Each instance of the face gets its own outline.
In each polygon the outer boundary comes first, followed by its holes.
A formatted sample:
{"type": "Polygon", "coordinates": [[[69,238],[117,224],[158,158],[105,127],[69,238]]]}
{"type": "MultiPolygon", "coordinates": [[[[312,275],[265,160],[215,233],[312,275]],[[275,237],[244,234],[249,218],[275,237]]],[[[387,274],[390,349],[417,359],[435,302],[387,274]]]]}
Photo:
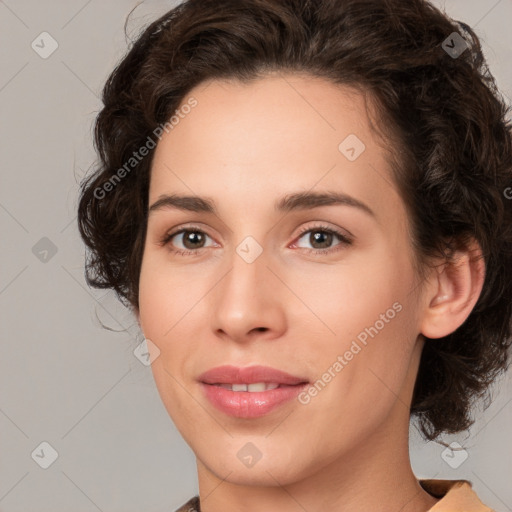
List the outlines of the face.
{"type": "Polygon", "coordinates": [[[248,84],[212,80],[195,88],[183,102],[183,106],[192,96],[197,103],[159,140],[152,165],[149,195],[150,211],[140,278],[139,321],[150,348],[154,380],[167,411],[204,469],[233,483],[295,482],[368,446],[378,446],[397,435],[407,434],[410,399],[421,348],[418,339],[420,317],[417,282],[405,207],[393,182],[383,143],[371,129],[364,98],[360,93],[317,78],[291,75],[270,75],[248,84]],[[238,373],[213,375],[207,385],[203,373],[223,365],[244,368],[264,365],[298,378],[293,383],[276,373],[238,373]],[[255,386],[241,392],[214,385],[225,382],[281,384],[275,391],[255,386]],[[204,201],[178,200],[177,196],[193,196],[204,201]]]}

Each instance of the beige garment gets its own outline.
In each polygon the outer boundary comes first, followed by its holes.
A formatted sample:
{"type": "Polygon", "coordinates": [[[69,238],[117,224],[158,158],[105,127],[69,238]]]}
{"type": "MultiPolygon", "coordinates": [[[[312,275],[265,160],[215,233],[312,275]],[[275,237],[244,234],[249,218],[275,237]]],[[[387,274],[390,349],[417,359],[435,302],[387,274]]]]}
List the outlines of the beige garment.
{"type": "Polygon", "coordinates": [[[437,498],[442,498],[427,512],[496,512],[486,506],[482,503],[473,489],[471,482],[464,480],[426,480],[419,480],[421,486],[430,494],[437,498]]]}

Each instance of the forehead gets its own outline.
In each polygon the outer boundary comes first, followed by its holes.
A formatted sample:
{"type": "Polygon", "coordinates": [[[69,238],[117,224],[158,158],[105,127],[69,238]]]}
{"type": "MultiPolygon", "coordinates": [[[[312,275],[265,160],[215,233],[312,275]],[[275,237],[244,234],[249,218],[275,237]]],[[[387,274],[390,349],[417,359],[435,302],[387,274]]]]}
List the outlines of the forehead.
{"type": "Polygon", "coordinates": [[[371,97],[353,88],[333,83],[321,78],[297,74],[272,74],[246,82],[234,80],[211,80],[201,83],[182,99],[178,112],[183,111],[176,120],[180,122],[163,135],[164,139],[174,139],[168,143],[175,145],[177,150],[184,143],[207,147],[210,158],[220,159],[228,153],[231,160],[238,153],[243,155],[244,162],[255,159],[260,162],[269,154],[273,161],[279,153],[289,159],[301,151],[300,143],[304,143],[309,151],[317,146],[319,152],[328,149],[338,151],[338,145],[347,135],[354,134],[366,143],[366,147],[373,145],[374,134],[370,128],[368,112],[373,109],[371,97]],[[195,99],[196,107],[185,110],[185,104],[195,99]]]}
{"type": "Polygon", "coordinates": [[[363,196],[372,202],[382,201],[381,192],[384,185],[390,188],[391,181],[388,155],[381,140],[372,128],[373,118],[373,106],[365,95],[356,89],[331,83],[327,80],[298,74],[279,74],[275,73],[246,83],[237,81],[215,80],[204,82],[192,90],[182,101],[178,111],[179,122],[163,135],[156,148],[151,172],[150,201],[155,199],[161,194],[176,191],[182,193],[213,196],[230,191],[246,205],[274,191],[289,189],[334,188],[363,196]],[[196,105],[192,108],[183,108],[192,98],[196,105]]]}

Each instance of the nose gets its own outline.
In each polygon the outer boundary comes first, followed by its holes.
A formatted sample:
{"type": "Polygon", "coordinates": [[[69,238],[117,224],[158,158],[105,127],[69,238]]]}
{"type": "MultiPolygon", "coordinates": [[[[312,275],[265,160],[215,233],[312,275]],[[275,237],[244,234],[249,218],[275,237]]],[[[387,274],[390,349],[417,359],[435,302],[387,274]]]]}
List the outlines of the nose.
{"type": "Polygon", "coordinates": [[[252,262],[235,252],[231,260],[232,266],[215,288],[215,293],[209,294],[213,310],[212,323],[212,329],[216,336],[239,343],[246,343],[255,339],[271,340],[280,337],[286,329],[286,311],[285,307],[286,293],[285,287],[276,276],[276,271],[267,253],[264,251],[252,262]]]}

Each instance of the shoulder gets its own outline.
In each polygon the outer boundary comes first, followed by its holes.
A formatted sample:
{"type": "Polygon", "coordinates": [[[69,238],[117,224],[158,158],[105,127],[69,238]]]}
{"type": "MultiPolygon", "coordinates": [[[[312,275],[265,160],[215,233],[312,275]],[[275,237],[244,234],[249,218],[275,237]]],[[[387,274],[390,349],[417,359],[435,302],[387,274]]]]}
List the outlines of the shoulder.
{"type": "Polygon", "coordinates": [[[426,479],[418,481],[424,490],[440,500],[427,512],[496,512],[482,503],[475,492],[472,488],[472,483],[467,480],[441,480],[426,479]]]}

